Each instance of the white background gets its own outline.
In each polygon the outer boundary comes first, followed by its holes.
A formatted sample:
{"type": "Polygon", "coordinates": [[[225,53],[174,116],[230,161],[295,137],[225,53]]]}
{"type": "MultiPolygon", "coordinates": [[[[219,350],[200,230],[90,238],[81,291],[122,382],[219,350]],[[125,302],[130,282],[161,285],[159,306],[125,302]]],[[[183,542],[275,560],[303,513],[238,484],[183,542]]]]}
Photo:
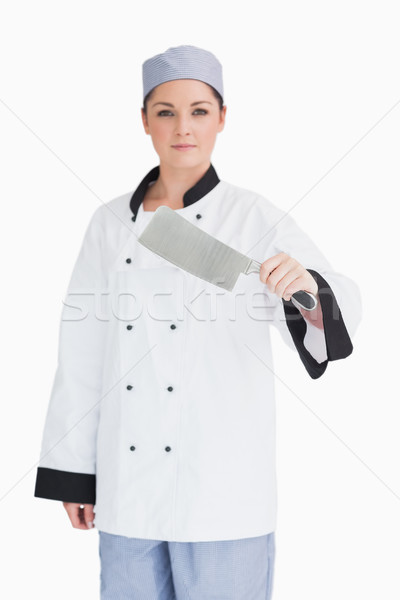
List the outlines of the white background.
{"type": "Polygon", "coordinates": [[[211,160],[221,179],[262,194],[290,214],[314,240],[336,270],[353,278],[362,290],[363,320],[353,340],[353,355],[330,364],[321,379],[311,380],[297,355],[286,346],[276,330],[273,334],[277,394],[278,518],[273,600],[399,599],[400,544],[399,409],[397,340],[399,336],[398,233],[400,109],[398,3],[360,1],[200,2],[56,1],[2,1],[0,21],[0,162],[2,290],[1,297],[2,388],[0,426],[1,597],[8,600],[35,597],[44,599],[98,598],[97,531],[73,530],[61,502],[34,498],[33,493],[43,425],[56,365],[59,321],[63,297],[88,221],[99,204],[133,189],[159,160],[141,124],[142,61],[173,46],[190,43],[214,52],[223,65],[227,117],[224,131],[219,134],[211,160]]]}

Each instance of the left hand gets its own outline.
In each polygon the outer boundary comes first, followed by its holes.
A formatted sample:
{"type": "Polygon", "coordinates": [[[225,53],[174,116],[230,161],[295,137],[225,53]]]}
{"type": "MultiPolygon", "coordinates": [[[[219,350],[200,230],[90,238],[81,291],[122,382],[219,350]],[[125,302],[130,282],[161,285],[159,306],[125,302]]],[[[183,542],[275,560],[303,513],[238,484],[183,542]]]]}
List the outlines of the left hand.
{"type": "Polygon", "coordinates": [[[75,528],[88,530],[96,526],[94,524],[94,520],[95,514],[93,508],[94,508],[94,504],[83,504],[68,502],[63,502],[63,505],[68,515],[72,525],[75,528]]]}
{"type": "Polygon", "coordinates": [[[266,283],[269,290],[285,300],[289,300],[294,292],[301,290],[307,291],[317,296],[318,292],[318,287],[317,283],[311,274],[295,259],[284,252],[281,252],[263,262],[260,269],[260,280],[264,283],[266,283]]]}

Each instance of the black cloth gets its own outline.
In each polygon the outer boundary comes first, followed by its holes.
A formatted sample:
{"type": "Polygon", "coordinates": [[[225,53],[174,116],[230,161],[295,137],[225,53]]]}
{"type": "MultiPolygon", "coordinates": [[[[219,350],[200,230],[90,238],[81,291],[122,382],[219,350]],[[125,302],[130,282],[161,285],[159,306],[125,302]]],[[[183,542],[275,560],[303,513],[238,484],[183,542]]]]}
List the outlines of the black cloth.
{"type": "Polygon", "coordinates": [[[314,379],[319,378],[325,371],[329,362],[347,357],[352,353],[353,349],[352,343],[344,322],[343,317],[332,289],[323,277],[316,271],[312,269],[307,269],[318,284],[318,292],[321,305],[327,353],[327,359],[321,363],[317,362],[304,345],[304,340],[307,329],[307,324],[300,311],[294,305],[291,301],[282,300],[286,319],[286,323],[300,357],[309,375],[314,379]]]}

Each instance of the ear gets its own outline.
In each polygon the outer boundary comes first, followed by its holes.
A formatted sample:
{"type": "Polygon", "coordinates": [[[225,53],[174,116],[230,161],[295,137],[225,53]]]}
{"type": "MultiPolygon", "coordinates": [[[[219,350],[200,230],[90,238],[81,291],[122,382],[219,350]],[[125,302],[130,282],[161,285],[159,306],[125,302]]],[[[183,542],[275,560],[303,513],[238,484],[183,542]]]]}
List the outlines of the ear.
{"type": "Polygon", "coordinates": [[[224,129],[226,113],[227,108],[225,104],[220,112],[220,118],[218,128],[218,132],[222,131],[224,129]]]}
{"type": "Polygon", "coordinates": [[[147,119],[143,109],[142,107],[141,110],[142,121],[146,134],[149,134],[149,128],[147,119]]]}

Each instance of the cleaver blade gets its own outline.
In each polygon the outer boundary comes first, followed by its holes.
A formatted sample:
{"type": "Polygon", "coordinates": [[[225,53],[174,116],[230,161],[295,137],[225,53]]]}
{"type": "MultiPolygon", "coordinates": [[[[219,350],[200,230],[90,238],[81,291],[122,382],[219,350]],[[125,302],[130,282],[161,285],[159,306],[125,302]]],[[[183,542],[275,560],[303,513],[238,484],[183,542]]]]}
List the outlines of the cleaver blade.
{"type": "MultiPolygon", "coordinates": [[[[232,292],[240,274],[259,273],[262,264],[237,251],[191,223],[168,206],[163,205],[157,208],[152,218],[139,237],[138,240],[142,245],[163,258],[188,272],[204,280],[232,292]]],[[[301,290],[292,295],[291,300],[294,305],[309,310],[314,309],[318,303],[314,295],[306,291],[301,290]]]]}

